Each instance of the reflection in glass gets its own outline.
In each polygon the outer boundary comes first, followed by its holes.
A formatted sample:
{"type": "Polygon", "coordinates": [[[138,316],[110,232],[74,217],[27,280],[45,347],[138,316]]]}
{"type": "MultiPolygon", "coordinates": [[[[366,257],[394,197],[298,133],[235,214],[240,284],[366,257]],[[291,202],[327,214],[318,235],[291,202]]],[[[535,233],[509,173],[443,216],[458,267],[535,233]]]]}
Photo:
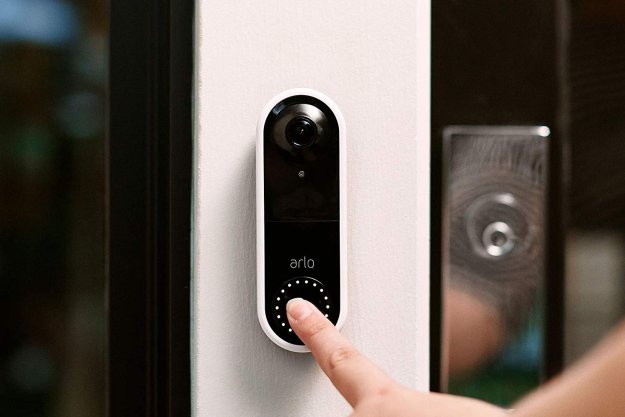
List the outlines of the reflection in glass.
{"type": "Polygon", "coordinates": [[[105,333],[103,248],[104,166],[103,156],[105,56],[106,36],[105,3],[100,1],[28,0],[0,0],[0,163],[0,415],[21,416],[104,416],[104,337],[105,333]]]}
{"type": "Polygon", "coordinates": [[[480,398],[496,404],[508,405],[539,384],[542,370],[543,343],[544,243],[547,140],[548,129],[541,127],[452,127],[445,130],[446,186],[444,210],[444,327],[443,382],[448,392],[480,398]]]}

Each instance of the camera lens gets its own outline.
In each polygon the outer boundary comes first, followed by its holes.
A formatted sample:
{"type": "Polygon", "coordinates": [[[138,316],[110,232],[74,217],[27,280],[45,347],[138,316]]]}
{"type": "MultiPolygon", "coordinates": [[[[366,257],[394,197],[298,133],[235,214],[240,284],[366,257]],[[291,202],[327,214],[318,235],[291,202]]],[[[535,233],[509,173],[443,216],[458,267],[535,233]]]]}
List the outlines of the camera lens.
{"type": "Polygon", "coordinates": [[[304,148],[313,144],[317,137],[317,128],[315,123],[307,117],[303,116],[298,116],[287,123],[285,130],[285,136],[290,145],[296,148],[304,148]]]}

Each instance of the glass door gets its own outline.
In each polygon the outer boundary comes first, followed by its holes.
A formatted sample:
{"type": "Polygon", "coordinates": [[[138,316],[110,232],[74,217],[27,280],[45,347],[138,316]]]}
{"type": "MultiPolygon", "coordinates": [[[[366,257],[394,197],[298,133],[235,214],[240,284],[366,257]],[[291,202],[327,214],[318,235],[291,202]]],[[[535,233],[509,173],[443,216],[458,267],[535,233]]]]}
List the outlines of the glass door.
{"type": "Polygon", "coordinates": [[[0,0],[0,227],[0,416],[189,416],[189,298],[192,40],[193,1],[85,0],[0,0]]]}
{"type": "Polygon", "coordinates": [[[105,416],[106,347],[106,326],[104,252],[105,123],[108,32],[106,4],[104,0],[1,0],[0,6],[0,181],[0,416],[105,416]]]}

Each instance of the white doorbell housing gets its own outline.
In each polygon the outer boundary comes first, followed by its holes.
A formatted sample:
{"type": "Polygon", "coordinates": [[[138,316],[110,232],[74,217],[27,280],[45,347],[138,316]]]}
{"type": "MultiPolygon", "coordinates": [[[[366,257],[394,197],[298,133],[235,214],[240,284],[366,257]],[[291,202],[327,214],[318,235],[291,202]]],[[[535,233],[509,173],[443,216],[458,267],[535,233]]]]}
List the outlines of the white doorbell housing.
{"type": "Polygon", "coordinates": [[[309,352],[291,328],[286,316],[286,303],[293,298],[301,297],[315,304],[337,328],[341,329],[347,313],[346,194],[346,131],[344,119],[336,104],[329,97],[310,89],[292,89],[277,95],[265,107],[258,122],[256,163],[257,211],[257,311],[261,327],[270,339],[280,347],[295,352],[309,352]]]}

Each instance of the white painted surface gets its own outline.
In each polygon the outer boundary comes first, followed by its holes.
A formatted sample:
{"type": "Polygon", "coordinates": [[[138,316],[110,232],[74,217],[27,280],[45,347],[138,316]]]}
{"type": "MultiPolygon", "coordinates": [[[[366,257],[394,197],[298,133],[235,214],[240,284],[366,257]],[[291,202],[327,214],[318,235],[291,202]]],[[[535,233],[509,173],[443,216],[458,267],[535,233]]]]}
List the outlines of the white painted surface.
{"type": "Polygon", "coordinates": [[[348,134],[348,172],[349,316],[343,331],[361,350],[403,384],[420,389],[428,388],[429,252],[429,0],[385,2],[366,0],[355,2],[283,0],[222,1],[198,0],[196,31],[196,125],[193,288],[193,407],[195,416],[346,416],[350,410],[309,356],[285,351],[266,338],[256,318],[255,265],[254,149],[257,118],[262,106],[278,92],[295,87],[315,88],[333,98],[344,113],[348,134]]]}

